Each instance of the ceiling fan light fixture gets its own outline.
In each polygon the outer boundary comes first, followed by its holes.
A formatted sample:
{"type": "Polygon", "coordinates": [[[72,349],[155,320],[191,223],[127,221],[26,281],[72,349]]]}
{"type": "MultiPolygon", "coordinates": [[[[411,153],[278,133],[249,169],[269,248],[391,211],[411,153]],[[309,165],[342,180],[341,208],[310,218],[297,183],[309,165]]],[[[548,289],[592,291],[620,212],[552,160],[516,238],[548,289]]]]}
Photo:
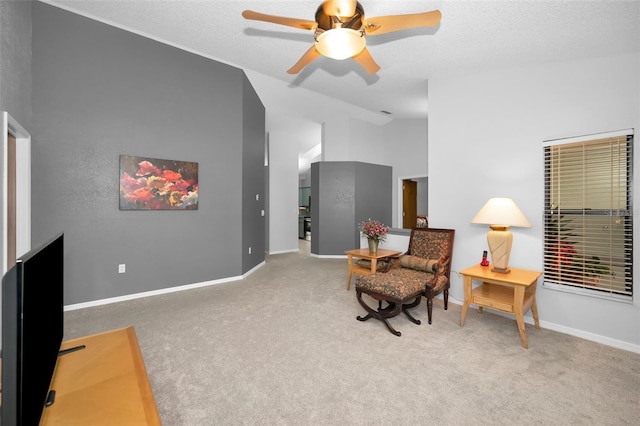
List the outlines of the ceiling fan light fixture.
{"type": "Polygon", "coordinates": [[[362,31],[349,28],[334,28],[323,32],[316,37],[316,49],[323,55],[330,58],[340,60],[353,57],[364,49],[366,45],[366,40],[362,31]]]}

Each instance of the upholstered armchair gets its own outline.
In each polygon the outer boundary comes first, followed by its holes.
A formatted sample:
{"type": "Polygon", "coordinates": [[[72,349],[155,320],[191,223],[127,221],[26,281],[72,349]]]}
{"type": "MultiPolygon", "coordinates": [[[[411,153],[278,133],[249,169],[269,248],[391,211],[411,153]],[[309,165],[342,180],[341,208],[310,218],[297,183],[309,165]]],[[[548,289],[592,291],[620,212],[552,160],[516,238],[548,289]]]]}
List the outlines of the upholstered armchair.
{"type": "Polygon", "coordinates": [[[368,312],[365,317],[357,316],[358,321],[365,321],[372,318],[382,321],[390,332],[398,337],[402,333],[397,331],[389,324],[388,319],[397,316],[402,310],[410,321],[416,324],[421,324],[421,320],[415,319],[408,310],[418,306],[423,296],[427,299],[428,317],[428,323],[432,323],[433,298],[443,293],[444,299],[444,309],[448,310],[448,294],[450,283],[451,260],[455,233],[454,229],[420,228],[415,227],[411,231],[408,250],[392,261],[386,273],[381,271],[367,276],[359,277],[356,281],[356,294],[358,302],[368,312]],[[369,305],[363,297],[363,294],[377,302],[377,308],[369,305]]]}

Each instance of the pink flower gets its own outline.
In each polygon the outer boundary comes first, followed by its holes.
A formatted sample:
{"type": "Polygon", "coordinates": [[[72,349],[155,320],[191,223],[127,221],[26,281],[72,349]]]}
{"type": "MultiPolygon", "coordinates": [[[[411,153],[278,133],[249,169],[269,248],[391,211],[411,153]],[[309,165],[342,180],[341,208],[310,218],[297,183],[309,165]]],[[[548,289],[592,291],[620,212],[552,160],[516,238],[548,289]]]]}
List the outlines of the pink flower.
{"type": "Polygon", "coordinates": [[[139,169],[136,173],[137,177],[138,176],[159,175],[161,173],[160,169],[159,169],[150,162],[145,160],[139,163],[139,169]]]}
{"type": "Polygon", "coordinates": [[[370,220],[360,223],[359,228],[362,236],[375,241],[384,241],[389,230],[389,227],[384,225],[380,222],[376,220],[368,219],[370,220]]]}

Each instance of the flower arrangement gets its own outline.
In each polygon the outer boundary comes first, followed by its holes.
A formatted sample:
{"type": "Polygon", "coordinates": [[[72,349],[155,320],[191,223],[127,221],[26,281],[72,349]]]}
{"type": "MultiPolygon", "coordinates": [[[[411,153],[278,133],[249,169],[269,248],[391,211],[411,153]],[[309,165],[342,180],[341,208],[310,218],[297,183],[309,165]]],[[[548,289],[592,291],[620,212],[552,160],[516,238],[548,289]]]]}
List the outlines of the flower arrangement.
{"type": "Polygon", "coordinates": [[[366,221],[364,221],[359,224],[360,234],[368,239],[378,242],[384,241],[389,230],[389,227],[384,225],[380,222],[376,220],[369,219],[366,221]]]}

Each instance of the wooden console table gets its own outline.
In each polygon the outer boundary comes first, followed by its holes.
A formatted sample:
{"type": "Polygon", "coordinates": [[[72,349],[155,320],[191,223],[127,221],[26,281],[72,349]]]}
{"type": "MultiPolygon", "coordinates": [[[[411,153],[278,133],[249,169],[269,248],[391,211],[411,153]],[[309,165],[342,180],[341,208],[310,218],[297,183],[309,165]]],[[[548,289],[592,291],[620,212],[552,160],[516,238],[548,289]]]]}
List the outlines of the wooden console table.
{"type": "Polygon", "coordinates": [[[352,274],[363,275],[368,275],[377,272],[377,261],[384,258],[397,256],[401,254],[401,251],[396,251],[384,249],[378,249],[376,253],[371,253],[368,248],[362,248],[360,249],[355,249],[346,251],[348,258],[348,276],[346,289],[349,291],[352,274]],[[364,268],[355,264],[354,263],[353,258],[365,259],[370,261],[370,268],[364,268]]]}
{"type": "Polygon", "coordinates": [[[40,425],[44,426],[53,425],[146,425],[161,425],[160,419],[133,326],[70,340],[63,342],[61,350],[84,345],[84,348],[60,356],[52,384],[52,389],[56,391],[54,404],[44,409],[40,425]]]}
{"type": "Polygon", "coordinates": [[[476,265],[459,272],[463,276],[464,292],[464,301],[461,314],[460,326],[463,327],[467,312],[470,304],[478,305],[480,313],[484,307],[515,315],[516,320],[522,343],[523,348],[528,348],[524,320],[524,313],[531,309],[536,329],[540,329],[535,295],[538,279],[542,274],[541,272],[516,268],[511,268],[511,272],[506,274],[492,272],[490,266],[476,265]],[[484,284],[472,289],[472,280],[480,281],[484,284]]]}

